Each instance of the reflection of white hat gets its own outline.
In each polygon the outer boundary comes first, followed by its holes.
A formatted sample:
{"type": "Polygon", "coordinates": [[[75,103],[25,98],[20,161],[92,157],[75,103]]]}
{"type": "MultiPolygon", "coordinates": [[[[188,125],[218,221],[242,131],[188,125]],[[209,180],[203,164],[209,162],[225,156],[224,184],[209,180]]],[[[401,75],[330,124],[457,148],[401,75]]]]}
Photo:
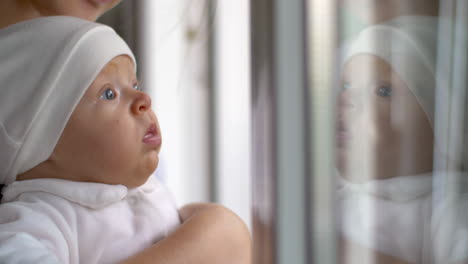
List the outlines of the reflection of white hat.
{"type": "Polygon", "coordinates": [[[346,56],[345,63],[353,56],[361,54],[371,54],[379,57],[391,65],[393,71],[397,73],[415,95],[432,124],[434,124],[434,107],[436,54],[437,34],[437,19],[434,17],[416,16],[403,16],[384,23],[370,26],[364,29],[357,37],[346,56]]]}
{"type": "Polygon", "coordinates": [[[134,56],[124,41],[110,27],[71,17],[44,17],[19,23],[0,30],[0,81],[1,85],[0,106],[0,184],[8,184],[14,181],[18,175],[36,166],[49,158],[71,114],[86,90],[94,80],[103,67],[113,58],[119,55],[128,55],[135,61],[134,56]]]}

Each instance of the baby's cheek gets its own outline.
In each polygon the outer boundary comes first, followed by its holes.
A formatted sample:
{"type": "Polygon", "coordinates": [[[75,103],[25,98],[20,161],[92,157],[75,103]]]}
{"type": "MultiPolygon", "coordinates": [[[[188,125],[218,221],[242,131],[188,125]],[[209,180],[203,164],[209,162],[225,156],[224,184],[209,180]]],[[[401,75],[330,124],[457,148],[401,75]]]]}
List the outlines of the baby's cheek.
{"type": "MultiPolygon", "coordinates": [[[[139,142],[139,135],[137,130],[132,123],[124,122],[126,120],[116,120],[111,123],[107,125],[105,131],[103,131],[103,135],[105,135],[103,140],[107,146],[112,155],[119,156],[120,153],[125,154],[129,152],[138,147],[137,145],[139,142]]],[[[140,142],[143,136],[141,135],[140,142]]]]}
{"type": "Polygon", "coordinates": [[[405,98],[399,97],[395,97],[393,98],[392,99],[390,112],[390,121],[391,127],[395,130],[401,131],[405,126],[409,112],[408,113],[409,110],[406,103],[405,102],[405,98]]]}
{"type": "Polygon", "coordinates": [[[418,108],[418,102],[414,101],[409,97],[404,98],[400,98],[392,109],[392,124],[395,128],[397,130],[403,133],[406,131],[414,129],[414,127],[421,123],[422,119],[421,118],[420,112],[418,108]]]}

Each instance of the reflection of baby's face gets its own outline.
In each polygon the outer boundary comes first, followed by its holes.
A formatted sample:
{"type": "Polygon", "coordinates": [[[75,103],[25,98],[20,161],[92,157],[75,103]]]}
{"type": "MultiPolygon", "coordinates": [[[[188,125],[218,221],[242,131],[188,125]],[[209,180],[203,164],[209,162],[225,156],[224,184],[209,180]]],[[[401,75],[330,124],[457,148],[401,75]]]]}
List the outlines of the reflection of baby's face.
{"type": "Polygon", "coordinates": [[[379,57],[370,55],[359,55],[351,58],[345,65],[342,78],[342,90],[338,96],[337,139],[337,157],[338,165],[342,170],[351,167],[344,165],[352,163],[359,168],[365,166],[371,178],[386,178],[399,175],[407,175],[426,171],[428,166],[432,167],[432,154],[433,136],[431,124],[419,103],[404,81],[393,71],[391,66],[379,57]]]}

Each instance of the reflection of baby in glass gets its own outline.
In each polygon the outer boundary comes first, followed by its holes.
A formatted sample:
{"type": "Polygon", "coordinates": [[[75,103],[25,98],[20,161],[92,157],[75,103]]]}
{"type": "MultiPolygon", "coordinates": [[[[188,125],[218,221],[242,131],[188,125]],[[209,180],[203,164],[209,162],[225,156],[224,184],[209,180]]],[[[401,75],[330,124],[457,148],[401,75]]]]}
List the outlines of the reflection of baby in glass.
{"type": "MultiPolygon", "coordinates": [[[[338,94],[337,141],[336,155],[338,174],[338,217],[340,234],[344,241],[351,241],[356,244],[403,263],[450,263],[450,261],[468,259],[468,233],[460,233],[458,239],[443,240],[447,235],[440,232],[443,228],[456,229],[461,227],[451,223],[450,217],[443,219],[444,223],[435,220],[435,214],[438,209],[433,203],[432,195],[433,171],[433,158],[439,154],[434,145],[434,104],[437,27],[437,21],[434,17],[412,16],[403,16],[382,24],[370,26],[361,32],[346,57],[342,75],[342,91],[338,94]]],[[[468,231],[465,227],[458,230],[468,231]]],[[[461,224],[468,227],[468,222],[461,224]]]]}

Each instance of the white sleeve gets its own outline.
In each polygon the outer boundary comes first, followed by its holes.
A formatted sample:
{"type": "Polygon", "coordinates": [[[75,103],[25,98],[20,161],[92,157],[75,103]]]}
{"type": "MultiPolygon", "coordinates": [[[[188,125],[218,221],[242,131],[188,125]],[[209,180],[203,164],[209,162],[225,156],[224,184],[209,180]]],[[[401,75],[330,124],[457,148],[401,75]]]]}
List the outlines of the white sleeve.
{"type": "Polygon", "coordinates": [[[53,209],[39,206],[39,210],[30,208],[28,203],[17,202],[0,204],[0,263],[17,264],[36,263],[40,264],[45,263],[50,264],[61,263],[65,264],[70,262],[68,245],[64,236],[63,231],[59,229],[56,223],[57,220],[49,216],[53,213],[53,209]]]}
{"type": "Polygon", "coordinates": [[[19,264],[28,264],[32,263],[41,264],[58,264],[60,263],[55,255],[50,252],[50,250],[45,247],[46,246],[30,235],[25,233],[15,233],[11,234],[5,233],[0,233],[0,263],[19,264]]]}

